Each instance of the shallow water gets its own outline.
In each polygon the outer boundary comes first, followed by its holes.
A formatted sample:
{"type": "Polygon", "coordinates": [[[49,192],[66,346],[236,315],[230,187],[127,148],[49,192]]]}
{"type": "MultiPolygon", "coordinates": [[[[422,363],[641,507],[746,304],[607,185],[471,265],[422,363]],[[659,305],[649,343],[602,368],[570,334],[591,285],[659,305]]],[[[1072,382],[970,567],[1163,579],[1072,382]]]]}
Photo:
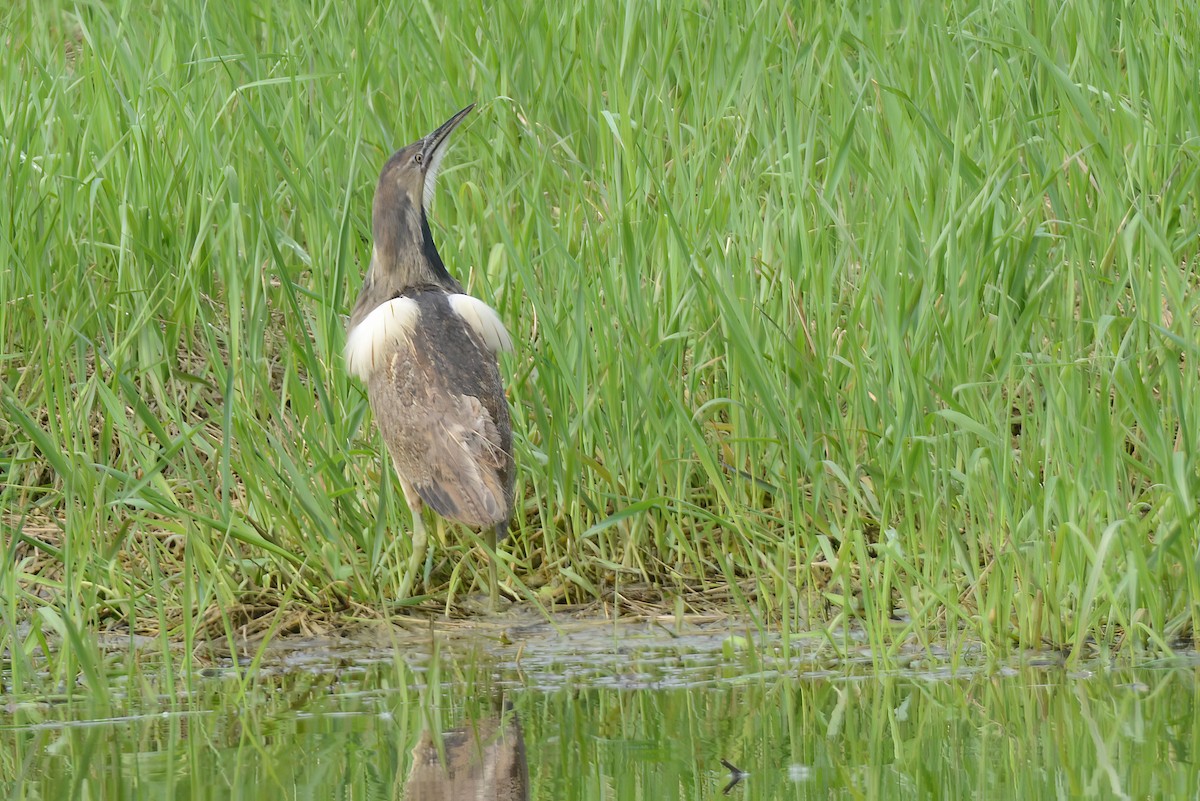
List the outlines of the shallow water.
{"type": "Polygon", "coordinates": [[[439,626],[438,631],[372,633],[348,642],[288,641],[264,651],[254,669],[226,659],[186,680],[146,669],[113,673],[105,693],[5,695],[0,713],[0,796],[21,799],[447,799],[523,797],[520,767],[527,771],[529,799],[777,798],[1144,798],[1197,797],[1196,660],[1180,658],[1130,668],[1093,664],[1067,671],[1053,659],[1029,658],[1002,667],[939,654],[915,654],[904,671],[875,672],[865,651],[832,647],[823,636],[783,643],[718,622],[678,625],[567,622],[555,629],[534,621],[511,621],[487,627],[439,626]],[[455,785],[437,783],[447,772],[429,761],[455,763],[455,785]],[[495,795],[498,780],[510,795],[495,795]]]}

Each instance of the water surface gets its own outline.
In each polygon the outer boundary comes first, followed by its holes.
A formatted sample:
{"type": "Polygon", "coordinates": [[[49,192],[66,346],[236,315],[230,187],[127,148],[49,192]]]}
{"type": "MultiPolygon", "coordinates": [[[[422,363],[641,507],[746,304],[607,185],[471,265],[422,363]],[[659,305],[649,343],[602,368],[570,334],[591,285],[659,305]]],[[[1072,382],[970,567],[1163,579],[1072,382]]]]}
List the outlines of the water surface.
{"type": "Polygon", "coordinates": [[[822,635],[783,643],[723,621],[677,624],[561,621],[558,630],[538,621],[508,621],[490,626],[442,625],[435,631],[373,632],[348,641],[290,640],[259,653],[220,658],[189,676],[167,675],[147,664],[110,671],[103,693],[79,688],[12,692],[8,675],[0,715],[0,795],[17,799],[465,799],[469,782],[509,777],[505,792],[527,791],[531,799],[659,799],[1160,798],[1197,796],[1196,659],[1176,658],[1130,667],[1097,662],[1066,670],[1058,659],[1038,656],[990,666],[959,654],[917,653],[903,670],[877,672],[866,651],[833,647],[822,635]],[[456,759],[457,785],[441,787],[430,775],[456,759]],[[520,786],[518,763],[527,773],[527,788],[520,786]]]}

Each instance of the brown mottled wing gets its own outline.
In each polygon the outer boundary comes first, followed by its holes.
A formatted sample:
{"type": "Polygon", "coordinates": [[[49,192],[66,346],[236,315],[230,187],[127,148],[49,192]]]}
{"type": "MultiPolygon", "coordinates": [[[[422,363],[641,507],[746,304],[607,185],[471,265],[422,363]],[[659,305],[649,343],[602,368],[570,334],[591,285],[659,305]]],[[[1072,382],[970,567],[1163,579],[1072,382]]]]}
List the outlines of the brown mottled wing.
{"type": "Polygon", "coordinates": [[[442,516],[478,528],[508,523],[511,513],[514,474],[511,453],[511,424],[495,355],[488,350],[479,336],[450,307],[447,294],[437,289],[408,294],[418,303],[420,315],[412,337],[385,358],[385,367],[373,373],[368,384],[370,404],[398,474],[418,493],[423,501],[442,516]]]}

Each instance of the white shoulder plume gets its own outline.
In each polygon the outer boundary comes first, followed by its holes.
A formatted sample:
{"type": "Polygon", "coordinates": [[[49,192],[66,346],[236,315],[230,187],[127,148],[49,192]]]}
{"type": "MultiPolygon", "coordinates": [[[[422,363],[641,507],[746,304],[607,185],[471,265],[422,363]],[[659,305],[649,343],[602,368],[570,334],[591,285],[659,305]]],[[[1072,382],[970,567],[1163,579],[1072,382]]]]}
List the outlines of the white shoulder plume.
{"type": "Polygon", "coordinates": [[[452,310],[480,335],[489,349],[494,352],[513,351],[513,344],[510,336],[496,312],[484,302],[466,294],[451,294],[449,300],[452,310]]]}
{"type": "Polygon", "coordinates": [[[420,314],[417,302],[410,298],[403,297],[393,299],[376,307],[355,327],[349,332],[344,353],[344,357],[348,372],[366,382],[373,371],[383,364],[383,359],[396,343],[409,338],[417,325],[420,314]]]}

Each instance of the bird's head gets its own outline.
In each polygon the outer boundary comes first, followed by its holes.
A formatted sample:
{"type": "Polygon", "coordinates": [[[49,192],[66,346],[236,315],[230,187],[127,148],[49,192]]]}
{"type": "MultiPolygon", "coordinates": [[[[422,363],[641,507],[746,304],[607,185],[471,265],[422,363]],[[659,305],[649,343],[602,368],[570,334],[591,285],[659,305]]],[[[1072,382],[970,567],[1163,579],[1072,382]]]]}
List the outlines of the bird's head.
{"type": "Polygon", "coordinates": [[[398,290],[423,284],[441,285],[453,291],[461,291],[461,287],[447,272],[434,246],[427,218],[427,212],[442,161],[448,149],[450,134],[473,108],[473,104],[461,110],[431,133],[394,153],[382,169],[374,198],[373,215],[374,252],[371,270],[374,280],[397,285],[398,290]]]}

